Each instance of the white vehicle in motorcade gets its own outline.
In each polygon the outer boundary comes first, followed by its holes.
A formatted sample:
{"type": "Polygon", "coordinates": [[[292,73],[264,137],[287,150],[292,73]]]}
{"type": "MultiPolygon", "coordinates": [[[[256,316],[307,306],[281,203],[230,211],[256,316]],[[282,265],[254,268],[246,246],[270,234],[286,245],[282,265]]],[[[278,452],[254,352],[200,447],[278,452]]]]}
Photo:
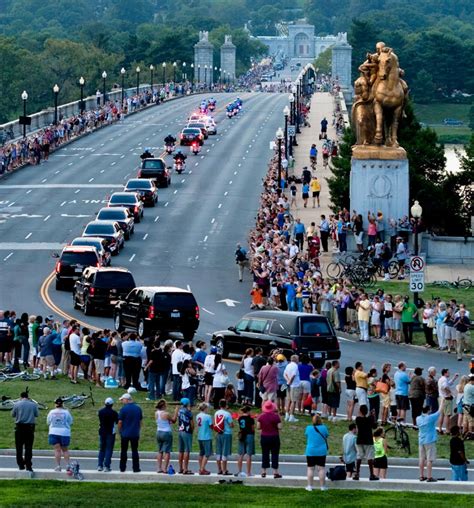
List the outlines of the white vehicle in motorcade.
{"type": "Polygon", "coordinates": [[[209,135],[216,135],[217,133],[217,127],[215,122],[213,118],[211,117],[204,117],[202,120],[203,123],[205,123],[206,129],[209,135]]]}

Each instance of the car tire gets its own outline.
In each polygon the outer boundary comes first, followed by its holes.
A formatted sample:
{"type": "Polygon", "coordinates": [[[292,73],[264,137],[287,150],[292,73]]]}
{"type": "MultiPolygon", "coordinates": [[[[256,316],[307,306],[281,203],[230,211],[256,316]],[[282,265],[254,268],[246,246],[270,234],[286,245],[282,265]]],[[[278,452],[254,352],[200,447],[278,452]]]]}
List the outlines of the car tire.
{"type": "Polygon", "coordinates": [[[182,331],[182,333],[184,340],[189,341],[193,340],[195,333],[195,331],[189,330],[184,330],[186,331],[182,331]]]}
{"type": "Polygon", "coordinates": [[[121,318],[120,313],[115,313],[114,318],[114,322],[115,330],[118,332],[122,332],[124,329],[121,318]]]}
{"type": "Polygon", "coordinates": [[[135,219],[135,223],[139,223],[141,222],[141,218],[139,214],[135,219]]]}
{"type": "Polygon", "coordinates": [[[216,346],[218,350],[222,356],[222,358],[226,358],[228,357],[228,353],[225,347],[225,343],[223,338],[222,337],[218,337],[216,340],[216,346]]]}
{"type": "Polygon", "coordinates": [[[147,325],[144,319],[141,319],[138,324],[137,329],[137,333],[141,339],[143,339],[147,337],[148,329],[147,325]]]}
{"type": "Polygon", "coordinates": [[[83,311],[84,315],[91,315],[93,311],[93,308],[89,301],[87,297],[84,300],[83,307],[83,311]]]}
{"type": "Polygon", "coordinates": [[[78,305],[75,292],[74,291],[72,296],[73,302],[73,308],[75,309],[79,309],[79,305],[78,305]]]}
{"type": "Polygon", "coordinates": [[[61,280],[56,280],[55,285],[55,289],[59,291],[59,290],[63,290],[64,288],[63,282],[59,281],[61,280]]]}
{"type": "Polygon", "coordinates": [[[131,234],[132,233],[128,232],[124,235],[124,237],[126,241],[130,240],[130,236],[131,234]]]}

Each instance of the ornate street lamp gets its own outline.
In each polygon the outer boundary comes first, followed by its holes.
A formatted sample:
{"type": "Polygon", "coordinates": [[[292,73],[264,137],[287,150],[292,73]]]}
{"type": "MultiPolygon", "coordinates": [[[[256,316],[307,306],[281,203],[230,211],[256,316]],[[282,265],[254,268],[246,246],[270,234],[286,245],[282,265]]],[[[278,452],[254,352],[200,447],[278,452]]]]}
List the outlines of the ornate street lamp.
{"type": "MultiPolygon", "coordinates": [[[[419,240],[418,236],[421,223],[421,219],[423,210],[421,206],[418,201],[415,201],[410,210],[412,216],[414,220],[413,223],[414,243],[414,254],[416,257],[419,253],[419,240]]],[[[414,291],[414,303],[418,308],[418,291],[414,291]]]]}
{"type": "Polygon", "coordinates": [[[54,99],[54,125],[57,125],[58,123],[58,101],[59,87],[56,83],[53,87],[54,99]]]}
{"type": "Polygon", "coordinates": [[[282,187],[281,183],[282,161],[282,142],[284,135],[283,131],[280,126],[276,132],[276,137],[278,144],[278,188],[281,189],[282,187]]]}
{"type": "Polygon", "coordinates": [[[153,78],[154,68],[153,64],[150,64],[149,68],[150,70],[150,87],[153,95],[153,78]]]}
{"type": "Polygon", "coordinates": [[[291,148],[289,148],[288,143],[288,121],[290,113],[290,110],[288,106],[285,106],[283,110],[284,115],[285,119],[285,128],[284,132],[285,134],[285,155],[288,160],[288,155],[292,155],[291,148]]]}
{"type": "Polygon", "coordinates": [[[177,62],[175,62],[177,61],[173,62],[173,82],[175,85],[176,81],[176,74],[177,62]]]}
{"type": "Polygon", "coordinates": [[[80,94],[80,98],[79,111],[81,115],[83,113],[85,109],[84,98],[84,88],[85,80],[82,76],[79,78],[80,94]]]}
{"type": "Polygon", "coordinates": [[[186,81],[187,80],[186,67],[186,62],[183,62],[182,65],[182,81],[186,81]]]}
{"type": "Polygon", "coordinates": [[[137,77],[136,84],[136,92],[137,96],[139,94],[140,78],[139,79],[141,69],[140,68],[138,65],[136,68],[136,79],[137,77]]]}
{"type": "Polygon", "coordinates": [[[125,89],[125,85],[124,81],[126,72],[126,70],[123,66],[120,71],[121,77],[121,98],[122,110],[124,107],[125,89]]]}
{"type": "Polygon", "coordinates": [[[166,66],[166,62],[163,62],[162,65],[162,78],[163,88],[165,85],[165,80],[166,66]]]}
{"type": "Polygon", "coordinates": [[[28,94],[25,89],[25,91],[23,91],[21,95],[21,99],[23,100],[23,121],[24,119],[23,126],[23,138],[27,137],[26,136],[26,123],[27,112],[26,103],[28,98],[28,94]]]}
{"type": "Polygon", "coordinates": [[[105,70],[104,70],[102,74],[103,82],[103,105],[105,105],[106,97],[106,82],[107,74],[105,70]]]}

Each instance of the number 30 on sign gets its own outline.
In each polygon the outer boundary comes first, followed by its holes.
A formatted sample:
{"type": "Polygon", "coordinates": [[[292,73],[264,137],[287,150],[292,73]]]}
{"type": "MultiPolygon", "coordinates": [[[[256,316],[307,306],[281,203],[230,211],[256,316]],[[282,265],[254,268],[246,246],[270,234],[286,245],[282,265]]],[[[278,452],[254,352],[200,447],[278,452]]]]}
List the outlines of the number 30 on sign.
{"type": "Polygon", "coordinates": [[[424,273],[422,272],[410,272],[410,278],[409,287],[411,292],[423,292],[425,284],[424,283],[424,273]]]}

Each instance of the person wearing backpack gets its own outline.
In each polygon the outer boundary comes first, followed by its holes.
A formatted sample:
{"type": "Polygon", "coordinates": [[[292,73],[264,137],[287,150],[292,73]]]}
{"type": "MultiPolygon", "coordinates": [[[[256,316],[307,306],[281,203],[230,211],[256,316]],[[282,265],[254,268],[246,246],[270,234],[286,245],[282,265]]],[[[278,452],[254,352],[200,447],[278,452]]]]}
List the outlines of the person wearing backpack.
{"type": "Polygon", "coordinates": [[[232,429],[234,425],[231,414],[227,410],[227,402],[225,399],[221,399],[219,403],[219,410],[215,412],[214,419],[213,428],[216,433],[216,460],[218,472],[218,475],[230,476],[231,474],[227,469],[228,458],[232,453],[232,429]]]}
{"type": "Polygon", "coordinates": [[[322,422],[320,415],[315,414],[312,419],[313,424],[306,427],[305,432],[306,438],[307,440],[305,453],[307,461],[307,478],[308,484],[305,490],[310,491],[314,490],[313,484],[315,467],[318,467],[318,474],[320,485],[320,489],[323,491],[328,490],[325,484],[326,468],[325,470],[326,458],[328,451],[328,443],[327,439],[329,435],[328,429],[322,422]]]}
{"type": "Polygon", "coordinates": [[[239,278],[239,282],[243,282],[243,278],[244,268],[249,268],[249,261],[247,257],[247,253],[245,249],[238,243],[236,247],[235,256],[236,263],[238,266],[239,278]]]}

